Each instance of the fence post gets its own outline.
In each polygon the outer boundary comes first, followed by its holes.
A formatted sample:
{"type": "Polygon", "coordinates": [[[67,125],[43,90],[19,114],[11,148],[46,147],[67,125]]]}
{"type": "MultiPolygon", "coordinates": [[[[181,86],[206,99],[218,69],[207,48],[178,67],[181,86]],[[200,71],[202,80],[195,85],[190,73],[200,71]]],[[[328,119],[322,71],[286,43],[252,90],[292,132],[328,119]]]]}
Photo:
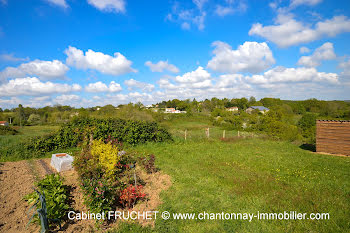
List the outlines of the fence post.
{"type": "Polygon", "coordinates": [[[187,140],[187,129],[185,129],[185,140],[187,140]]]}
{"type": "Polygon", "coordinates": [[[225,138],[225,130],[223,130],[223,138],[225,138]]]}

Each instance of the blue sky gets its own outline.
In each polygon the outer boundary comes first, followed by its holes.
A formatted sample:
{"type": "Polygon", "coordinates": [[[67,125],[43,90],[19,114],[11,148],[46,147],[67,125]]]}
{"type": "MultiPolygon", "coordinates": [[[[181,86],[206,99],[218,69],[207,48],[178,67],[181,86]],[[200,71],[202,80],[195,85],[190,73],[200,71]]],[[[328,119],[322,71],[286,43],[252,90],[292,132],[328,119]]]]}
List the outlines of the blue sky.
{"type": "Polygon", "coordinates": [[[350,99],[350,48],[347,44],[350,38],[350,1],[314,0],[266,1],[233,0],[151,1],[103,0],[0,0],[0,108],[15,107],[20,103],[26,106],[38,107],[57,104],[71,105],[81,107],[142,101],[147,104],[175,98],[183,99],[190,98],[204,99],[214,97],[275,97],[285,99],[350,99]]]}

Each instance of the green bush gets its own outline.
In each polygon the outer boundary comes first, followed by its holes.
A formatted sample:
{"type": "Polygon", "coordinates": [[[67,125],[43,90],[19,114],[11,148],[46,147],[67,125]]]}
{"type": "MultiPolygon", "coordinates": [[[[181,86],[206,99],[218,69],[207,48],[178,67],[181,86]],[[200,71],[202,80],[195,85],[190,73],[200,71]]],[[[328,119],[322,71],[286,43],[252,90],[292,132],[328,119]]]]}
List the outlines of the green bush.
{"type": "MultiPolygon", "coordinates": [[[[65,219],[70,208],[68,202],[69,204],[69,188],[63,184],[63,178],[57,174],[46,175],[46,177],[35,184],[40,193],[44,194],[46,200],[47,210],[47,217],[51,219],[57,219],[61,220],[65,219]]],[[[34,204],[38,200],[39,196],[35,191],[25,196],[25,198],[30,205],[34,204]]],[[[41,208],[41,203],[39,202],[36,207],[37,209],[41,208]]],[[[37,222],[40,218],[36,218],[37,222]]]]}
{"type": "Polygon", "coordinates": [[[85,117],[80,117],[72,119],[72,121],[62,126],[57,133],[33,138],[25,145],[26,150],[42,153],[58,149],[75,147],[82,143],[89,141],[91,134],[94,139],[100,139],[105,140],[110,136],[117,139],[121,142],[132,145],[134,145],[151,141],[156,142],[160,142],[168,140],[171,140],[171,135],[165,129],[160,127],[156,122],[137,121],[131,120],[114,119],[110,118],[106,119],[101,119],[85,117]]]}
{"type": "Polygon", "coordinates": [[[0,135],[15,135],[19,133],[18,131],[11,127],[7,126],[2,126],[1,124],[0,129],[0,135]]]}
{"type": "Polygon", "coordinates": [[[300,128],[302,135],[304,139],[307,143],[315,144],[316,138],[316,115],[312,113],[307,113],[302,116],[298,123],[298,127],[300,128]]]}

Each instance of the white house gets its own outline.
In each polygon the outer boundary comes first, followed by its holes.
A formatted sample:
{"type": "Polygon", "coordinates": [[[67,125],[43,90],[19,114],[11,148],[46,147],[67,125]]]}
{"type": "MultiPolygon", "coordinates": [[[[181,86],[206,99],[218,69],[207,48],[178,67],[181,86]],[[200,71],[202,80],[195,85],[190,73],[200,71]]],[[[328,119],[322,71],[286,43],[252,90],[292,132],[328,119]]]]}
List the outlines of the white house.
{"type": "Polygon", "coordinates": [[[176,109],[175,111],[175,108],[166,108],[165,111],[165,113],[175,113],[176,109]]]}
{"type": "Polygon", "coordinates": [[[226,111],[228,111],[233,112],[238,111],[238,107],[234,106],[233,107],[227,108],[226,107],[226,111]]]}
{"type": "Polygon", "coordinates": [[[165,111],[165,113],[186,113],[186,111],[183,111],[177,110],[174,108],[166,108],[165,111]]]}

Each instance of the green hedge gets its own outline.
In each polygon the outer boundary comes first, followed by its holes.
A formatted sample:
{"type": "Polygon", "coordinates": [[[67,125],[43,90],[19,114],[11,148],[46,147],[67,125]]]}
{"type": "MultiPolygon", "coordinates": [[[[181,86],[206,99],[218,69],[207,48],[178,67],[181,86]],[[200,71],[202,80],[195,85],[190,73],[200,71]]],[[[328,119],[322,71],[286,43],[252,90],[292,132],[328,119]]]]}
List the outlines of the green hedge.
{"type": "Polygon", "coordinates": [[[25,146],[27,150],[39,152],[45,152],[59,149],[75,147],[84,142],[87,142],[92,134],[94,139],[107,139],[108,136],[115,138],[124,143],[134,145],[147,142],[160,142],[168,140],[172,140],[171,136],[168,131],[160,127],[156,122],[152,122],[117,119],[111,118],[105,119],[101,119],[86,117],[77,117],[70,122],[62,126],[57,133],[39,137],[32,138],[25,146]]]}
{"type": "Polygon", "coordinates": [[[18,131],[8,126],[6,126],[0,125],[0,135],[14,135],[18,134],[18,131]]]}

